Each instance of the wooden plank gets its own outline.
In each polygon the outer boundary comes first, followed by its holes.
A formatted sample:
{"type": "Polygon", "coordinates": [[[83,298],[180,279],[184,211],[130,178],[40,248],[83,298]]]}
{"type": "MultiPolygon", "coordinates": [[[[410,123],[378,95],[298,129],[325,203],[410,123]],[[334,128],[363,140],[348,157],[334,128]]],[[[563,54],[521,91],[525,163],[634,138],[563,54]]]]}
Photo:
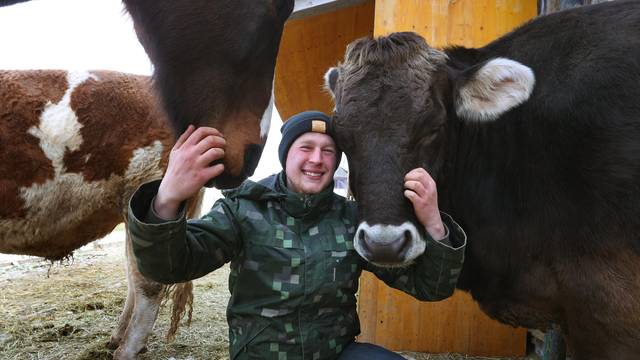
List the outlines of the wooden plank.
{"type": "Polygon", "coordinates": [[[360,319],[361,333],[358,339],[375,339],[377,336],[376,332],[377,314],[378,305],[377,301],[378,297],[378,286],[382,283],[377,280],[374,275],[368,272],[363,272],[360,279],[358,298],[358,314],[360,319]],[[362,301],[362,299],[367,299],[367,301],[362,301]]]}
{"type": "Polygon", "coordinates": [[[305,17],[317,15],[330,12],[334,12],[342,8],[357,5],[365,2],[368,0],[295,0],[294,10],[289,20],[304,18],[305,17]]]}
{"type": "Polygon", "coordinates": [[[526,329],[520,328],[516,329],[499,323],[487,317],[467,293],[457,292],[450,298],[443,301],[430,303],[417,301],[411,297],[380,282],[371,273],[363,273],[358,308],[361,321],[362,333],[357,340],[375,343],[393,350],[408,350],[435,353],[443,353],[454,352],[477,356],[523,356],[526,349],[526,329]],[[375,320],[371,317],[375,313],[375,320]]]}
{"type": "Polygon", "coordinates": [[[385,0],[376,0],[374,32],[375,36],[387,34],[394,31],[414,31],[422,35],[431,46],[442,47],[446,45],[481,46],[536,16],[537,12],[537,0],[385,0]]]}
{"type": "Polygon", "coordinates": [[[373,30],[374,0],[369,0],[361,4],[341,9],[335,12],[318,15],[301,19],[289,20],[286,24],[281,43],[276,67],[275,86],[275,97],[276,107],[283,120],[298,112],[311,109],[331,112],[333,106],[331,98],[323,89],[323,77],[328,68],[335,65],[343,58],[346,45],[350,42],[360,37],[372,34],[373,30]]]}

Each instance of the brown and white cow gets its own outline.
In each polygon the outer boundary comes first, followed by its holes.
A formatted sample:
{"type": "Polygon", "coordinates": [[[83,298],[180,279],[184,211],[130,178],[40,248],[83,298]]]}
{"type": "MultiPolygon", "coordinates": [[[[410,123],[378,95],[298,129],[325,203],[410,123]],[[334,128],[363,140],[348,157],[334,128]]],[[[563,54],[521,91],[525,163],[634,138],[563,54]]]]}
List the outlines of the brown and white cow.
{"type": "Polygon", "coordinates": [[[403,196],[403,177],[411,168],[422,167],[429,171],[437,182],[440,207],[454,216],[468,233],[466,260],[457,286],[470,292],[487,314],[508,324],[545,329],[554,324],[560,325],[577,360],[632,360],[640,356],[640,100],[640,1],[617,1],[565,11],[538,18],[480,49],[454,47],[442,50],[431,48],[415,33],[398,33],[376,39],[361,39],[349,45],[343,63],[328,72],[326,79],[335,99],[334,129],[337,142],[349,158],[351,187],[359,204],[362,219],[354,242],[359,253],[368,260],[406,264],[424,251],[423,230],[417,224],[408,201],[403,196]]]}
{"type": "MultiPolygon", "coordinates": [[[[109,233],[118,224],[125,220],[128,199],[140,184],[162,177],[174,138],[151,86],[151,78],[106,71],[74,72],[45,70],[39,71],[0,71],[0,225],[0,252],[33,255],[55,260],[66,257],[76,249],[109,233]]],[[[124,309],[109,345],[116,350],[115,358],[134,358],[143,347],[155,321],[160,303],[168,288],[141,276],[127,245],[128,292],[124,309]]],[[[176,298],[183,299],[174,315],[174,328],[185,305],[192,297],[191,284],[178,284],[175,290],[176,298]]],[[[201,196],[191,202],[190,215],[195,216],[201,200],[201,196]]]]}

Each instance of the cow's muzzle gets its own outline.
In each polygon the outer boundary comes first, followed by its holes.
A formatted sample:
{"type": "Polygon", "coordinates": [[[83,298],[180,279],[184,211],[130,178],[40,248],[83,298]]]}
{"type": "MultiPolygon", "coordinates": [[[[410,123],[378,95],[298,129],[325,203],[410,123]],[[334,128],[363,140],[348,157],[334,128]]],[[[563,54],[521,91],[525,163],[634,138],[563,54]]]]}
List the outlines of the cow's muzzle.
{"type": "MultiPolygon", "coordinates": [[[[238,187],[244,180],[253,175],[262,154],[263,146],[254,144],[250,144],[246,146],[244,154],[244,160],[242,169],[239,175],[234,175],[227,171],[224,172],[219,176],[211,180],[205,184],[205,187],[214,187],[218,189],[228,189],[238,187]]],[[[223,160],[217,160],[210,165],[214,165],[223,162],[223,160]]]]}
{"type": "Polygon", "coordinates": [[[370,225],[363,221],[359,226],[354,239],[354,246],[356,250],[364,259],[375,264],[383,266],[402,266],[410,264],[413,260],[425,251],[426,245],[424,240],[414,225],[410,222],[406,222],[400,225],[370,225]]]}

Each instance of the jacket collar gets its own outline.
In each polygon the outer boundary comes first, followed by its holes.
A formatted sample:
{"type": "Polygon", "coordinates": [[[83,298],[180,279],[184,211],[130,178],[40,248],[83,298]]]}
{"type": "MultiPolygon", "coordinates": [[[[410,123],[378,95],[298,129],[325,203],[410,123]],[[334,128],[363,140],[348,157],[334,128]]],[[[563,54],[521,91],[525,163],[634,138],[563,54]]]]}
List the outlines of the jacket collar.
{"type": "Polygon", "coordinates": [[[286,176],[283,170],[277,175],[276,190],[286,195],[282,203],[282,204],[286,212],[295,217],[313,217],[330,209],[333,203],[333,181],[322,191],[316,194],[307,194],[292,192],[286,185],[286,176]]]}
{"type": "Polygon", "coordinates": [[[286,176],[283,170],[281,173],[272,175],[256,183],[250,180],[246,181],[237,188],[223,191],[223,195],[228,198],[244,198],[256,201],[266,201],[271,200],[279,202],[282,208],[290,215],[298,218],[302,217],[315,216],[331,209],[334,198],[332,181],[322,192],[315,194],[304,194],[291,191],[286,187],[286,176]]]}

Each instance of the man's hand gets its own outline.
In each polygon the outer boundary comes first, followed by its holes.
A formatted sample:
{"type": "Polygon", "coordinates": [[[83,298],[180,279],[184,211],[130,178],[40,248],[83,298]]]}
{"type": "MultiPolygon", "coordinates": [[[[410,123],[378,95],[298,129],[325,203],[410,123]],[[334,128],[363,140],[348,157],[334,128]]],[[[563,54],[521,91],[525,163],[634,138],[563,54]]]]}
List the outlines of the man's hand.
{"type": "Polygon", "coordinates": [[[441,218],[438,206],[437,191],[435,182],[425,169],[421,168],[415,168],[405,175],[404,182],[404,196],[411,201],[417,218],[422,224],[434,240],[442,240],[446,234],[445,228],[441,218]]]}
{"type": "Polygon", "coordinates": [[[225,139],[219,131],[210,127],[201,127],[197,129],[191,124],[177,141],[171,151],[167,169],[161,183],[153,205],[157,215],[164,219],[175,219],[181,203],[194,195],[210,180],[221,174],[224,169],[224,164],[217,164],[211,167],[211,162],[224,158],[225,139]]]}

